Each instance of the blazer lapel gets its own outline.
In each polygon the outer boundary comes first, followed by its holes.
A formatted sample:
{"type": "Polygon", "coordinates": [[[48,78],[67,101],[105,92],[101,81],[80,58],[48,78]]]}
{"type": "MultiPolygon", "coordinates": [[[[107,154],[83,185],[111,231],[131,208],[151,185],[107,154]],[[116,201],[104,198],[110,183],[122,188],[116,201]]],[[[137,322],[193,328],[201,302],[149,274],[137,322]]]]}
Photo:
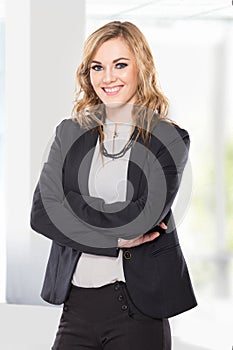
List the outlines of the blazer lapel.
{"type": "Polygon", "coordinates": [[[133,146],[131,150],[128,167],[127,181],[128,179],[127,190],[126,199],[128,200],[132,199],[133,201],[137,199],[141,194],[143,192],[146,185],[146,179],[144,175],[143,177],[143,171],[145,167],[146,155],[146,149],[143,142],[141,135],[140,135],[137,141],[133,146]]]}

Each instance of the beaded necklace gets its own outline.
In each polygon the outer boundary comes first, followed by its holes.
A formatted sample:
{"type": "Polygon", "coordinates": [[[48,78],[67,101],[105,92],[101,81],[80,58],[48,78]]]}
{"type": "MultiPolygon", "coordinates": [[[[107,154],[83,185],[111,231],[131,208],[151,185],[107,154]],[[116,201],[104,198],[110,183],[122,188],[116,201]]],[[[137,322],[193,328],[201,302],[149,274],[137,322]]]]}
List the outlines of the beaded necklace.
{"type": "Polygon", "coordinates": [[[104,141],[101,146],[101,151],[104,156],[112,159],[113,160],[123,157],[128,150],[132,147],[136,134],[136,128],[134,128],[134,130],[129,139],[125,145],[119,152],[115,153],[114,154],[115,143],[115,139],[119,136],[116,130],[117,123],[115,126],[113,138],[113,153],[109,153],[106,149],[104,143],[104,141]]]}

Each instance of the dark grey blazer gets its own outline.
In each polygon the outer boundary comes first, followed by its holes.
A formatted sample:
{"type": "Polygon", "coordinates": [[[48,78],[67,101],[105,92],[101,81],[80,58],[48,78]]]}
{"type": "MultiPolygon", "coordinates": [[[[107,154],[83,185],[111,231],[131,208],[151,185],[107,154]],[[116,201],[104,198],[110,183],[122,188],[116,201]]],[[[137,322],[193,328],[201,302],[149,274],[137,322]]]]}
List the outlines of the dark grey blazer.
{"type": "Polygon", "coordinates": [[[128,178],[126,201],[107,204],[100,198],[91,197],[88,190],[88,176],[94,151],[98,136],[98,132],[95,127],[91,130],[85,130],[70,119],[64,119],[56,128],[56,134],[48,158],[43,167],[33,197],[30,223],[33,230],[44,235],[52,240],[52,244],[41,295],[44,300],[53,304],[62,304],[68,297],[71,285],[71,279],[82,252],[116,257],[119,253],[117,242],[118,238],[130,239],[146,232],[151,232],[158,229],[162,234],[155,240],[133,248],[123,248],[123,265],[127,286],[132,299],[138,308],[147,315],[158,318],[171,317],[192,308],[197,305],[186,263],[179,242],[171,209],[172,204],[178,191],[183,171],[187,161],[190,142],[188,132],[175,125],[162,121],[152,130],[149,149],[145,145],[141,136],[133,146],[130,155],[127,177],[128,178]],[[163,220],[168,226],[166,232],[157,226],[163,220]]]}

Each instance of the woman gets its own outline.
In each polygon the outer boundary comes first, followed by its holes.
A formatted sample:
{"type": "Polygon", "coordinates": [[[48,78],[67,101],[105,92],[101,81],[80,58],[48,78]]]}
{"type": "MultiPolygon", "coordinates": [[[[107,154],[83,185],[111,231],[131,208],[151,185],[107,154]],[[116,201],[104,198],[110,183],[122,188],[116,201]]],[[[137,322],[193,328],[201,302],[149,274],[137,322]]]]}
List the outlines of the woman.
{"type": "Polygon", "coordinates": [[[167,119],[168,101],[159,89],[152,55],[146,39],[137,27],[129,22],[114,21],[103,26],[90,35],[85,44],[82,62],[77,71],[77,92],[71,119],[65,119],[57,126],[55,139],[50,150],[48,159],[43,168],[34,194],[31,215],[31,228],[53,240],[41,297],[52,304],[64,304],[58,331],[52,349],[57,350],[82,349],[171,350],[171,336],[168,318],[192,308],[197,305],[186,264],[179,243],[171,208],[179,187],[183,170],[187,161],[190,137],[186,131],[167,119]]]}

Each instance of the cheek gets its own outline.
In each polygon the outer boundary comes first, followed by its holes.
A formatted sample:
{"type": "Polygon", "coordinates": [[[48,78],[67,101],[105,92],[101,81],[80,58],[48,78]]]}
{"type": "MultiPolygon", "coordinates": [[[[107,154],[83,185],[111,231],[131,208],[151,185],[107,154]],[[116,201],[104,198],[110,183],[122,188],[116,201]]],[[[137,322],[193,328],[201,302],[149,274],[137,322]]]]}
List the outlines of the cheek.
{"type": "Polygon", "coordinates": [[[90,81],[93,88],[94,88],[95,84],[95,81],[93,77],[93,74],[90,73],[90,81]]]}
{"type": "Polygon", "coordinates": [[[95,91],[98,86],[99,82],[99,80],[100,80],[98,76],[96,74],[92,73],[90,73],[90,81],[92,86],[95,91]]]}
{"type": "Polygon", "coordinates": [[[136,86],[137,88],[138,80],[138,73],[137,69],[131,69],[125,76],[124,78],[133,90],[134,89],[135,89],[136,86]]]}
{"type": "Polygon", "coordinates": [[[103,92],[102,89],[99,88],[99,81],[100,79],[94,74],[90,74],[90,82],[93,89],[96,95],[101,99],[103,97],[101,97],[103,92]]]}

